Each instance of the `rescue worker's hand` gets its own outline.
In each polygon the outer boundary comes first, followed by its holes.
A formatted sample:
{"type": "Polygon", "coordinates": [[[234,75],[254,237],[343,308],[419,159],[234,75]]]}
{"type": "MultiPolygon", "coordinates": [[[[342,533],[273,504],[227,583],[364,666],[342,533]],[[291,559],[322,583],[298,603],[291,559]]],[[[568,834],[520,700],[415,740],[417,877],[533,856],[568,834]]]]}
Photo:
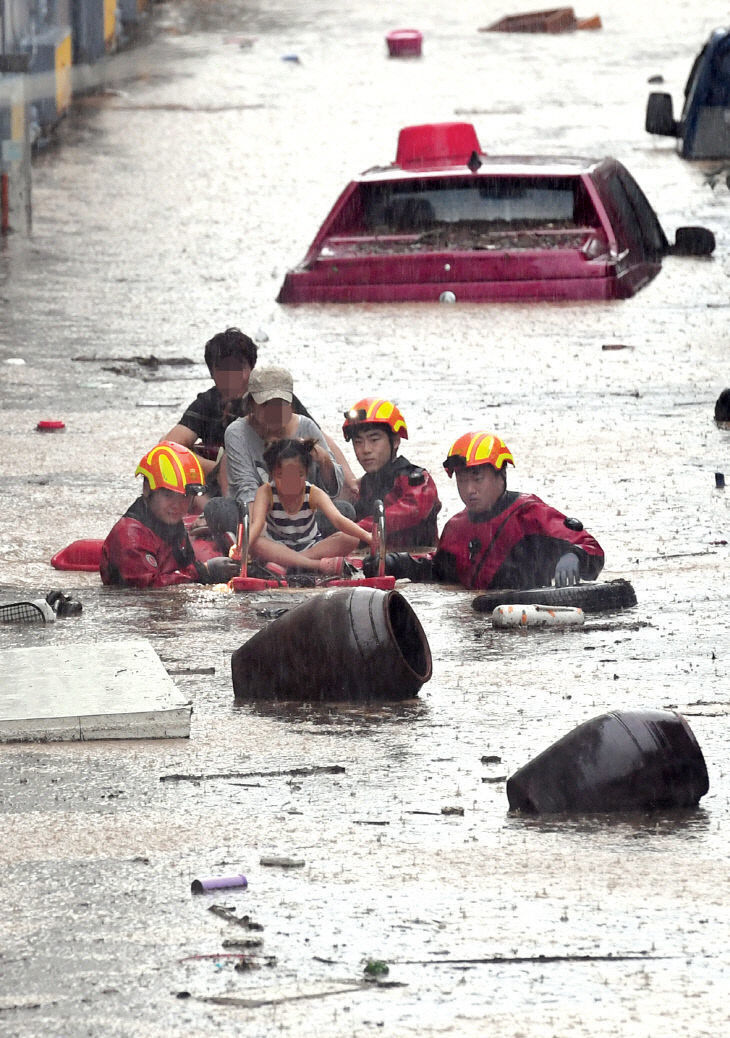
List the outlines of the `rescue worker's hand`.
{"type": "Polygon", "coordinates": [[[580,581],[580,563],[578,558],[573,552],[568,552],[559,559],[556,565],[554,577],[554,582],[556,587],[561,587],[578,584],[580,581]]]}
{"type": "MultiPolygon", "coordinates": [[[[386,553],[385,558],[385,574],[398,578],[409,576],[410,567],[413,561],[411,557],[408,553],[403,552],[401,553],[386,553]]],[[[376,577],[378,574],[378,560],[373,555],[364,557],[362,566],[364,577],[376,577]]]]}
{"type": "Polygon", "coordinates": [[[207,579],[202,580],[206,583],[225,583],[234,577],[240,575],[241,567],[241,563],[225,557],[215,557],[202,564],[200,568],[207,579]]]}

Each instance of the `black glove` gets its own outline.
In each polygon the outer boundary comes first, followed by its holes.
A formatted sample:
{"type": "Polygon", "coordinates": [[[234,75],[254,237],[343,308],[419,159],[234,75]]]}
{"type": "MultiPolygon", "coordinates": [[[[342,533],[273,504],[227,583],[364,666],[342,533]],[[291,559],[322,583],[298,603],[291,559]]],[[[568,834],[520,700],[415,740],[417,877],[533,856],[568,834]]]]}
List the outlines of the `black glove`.
{"type": "MultiPolygon", "coordinates": [[[[385,573],[398,579],[405,578],[411,578],[417,565],[416,561],[407,553],[385,553],[385,573]]],[[[378,575],[378,560],[372,556],[368,556],[363,559],[363,572],[366,577],[374,577],[378,575]]]]}
{"type": "Polygon", "coordinates": [[[201,582],[205,584],[224,583],[228,582],[233,577],[240,575],[241,567],[240,563],[224,556],[213,558],[204,563],[198,563],[198,570],[201,582]]]}
{"type": "Polygon", "coordinates": [[[578,558],[573,552],[568,552],[559,559],[556,565],[554,577],[555,587],[561,587],[580,583],[580,563],[578,558]]]}

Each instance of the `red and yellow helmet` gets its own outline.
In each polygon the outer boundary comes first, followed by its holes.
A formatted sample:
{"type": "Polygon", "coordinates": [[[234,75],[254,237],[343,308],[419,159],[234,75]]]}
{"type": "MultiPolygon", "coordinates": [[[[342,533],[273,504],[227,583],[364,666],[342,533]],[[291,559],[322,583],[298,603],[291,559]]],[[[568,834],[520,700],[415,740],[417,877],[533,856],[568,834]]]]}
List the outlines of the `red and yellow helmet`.
{"type": "Polygon", "coordinates": [[[202,493],[204,489],[205,478],[198,458],[189,450],[180,444],[170,441],[163,441],[151,449],[139,462],[134,475],[143,475],[147,480],[151,490],[166,489],[182,494],[195,495],[202,493]]]}
{"type": "Polygon", "coordinates": [[[364,398],[356,403],[349,410],[344,413],[345,421],[342,428],[344,437],[346,441],[350,440],[355,429],[361,425],[387,425],[393,433],[404,439],[408,438],[406,423],[398,407],[390,401],[382,398],[364,398]]]}
{"type": "Polygon", "coordinates": [[[443,465],[450,477],[459,469],[479,466],[489,464],[499,471],[507,464],[515,465],[513,457],[503,440],[493,434],[485,432],[467,432],[458,438],[453,444],[443,465]]]}

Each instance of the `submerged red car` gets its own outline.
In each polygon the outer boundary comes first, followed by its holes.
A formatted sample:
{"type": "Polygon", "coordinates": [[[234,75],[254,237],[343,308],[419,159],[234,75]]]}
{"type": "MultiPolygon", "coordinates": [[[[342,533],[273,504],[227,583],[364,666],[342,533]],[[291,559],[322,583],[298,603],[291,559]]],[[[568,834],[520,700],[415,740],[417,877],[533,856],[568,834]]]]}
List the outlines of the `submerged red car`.
{"type": "Polygon", "coordinates": [[[633,176],[616,159],[542,158],[495,158],[483,154],[473,125],[459,122],[406,127],[400,131],[395,164],[369,169],[347,185],[330,212],[301,263],[287,273],[277,298],[280,303],[434,301],[449,292],[458,300],[485,301],[618,299],[632,296],[659,272],[663,256],[670,252],[707,256],[714,250],[714,236],[704,228],[679,228],[675,245],[670,246],[655,213],[633,176]]]}

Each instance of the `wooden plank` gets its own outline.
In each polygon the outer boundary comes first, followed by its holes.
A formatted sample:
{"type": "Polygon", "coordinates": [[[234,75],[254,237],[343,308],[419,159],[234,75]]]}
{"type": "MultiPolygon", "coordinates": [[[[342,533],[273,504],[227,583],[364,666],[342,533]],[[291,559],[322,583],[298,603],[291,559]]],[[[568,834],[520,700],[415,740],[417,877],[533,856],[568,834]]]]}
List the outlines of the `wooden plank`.
{"type": "Polygon", "coordinates": [[[189,738],[192,705],[178,689],[148,640],[137,640],[12,649],[0,653],[0,673],[4,674],[0,693],[0,742],[144,738],[189,738]]]}

